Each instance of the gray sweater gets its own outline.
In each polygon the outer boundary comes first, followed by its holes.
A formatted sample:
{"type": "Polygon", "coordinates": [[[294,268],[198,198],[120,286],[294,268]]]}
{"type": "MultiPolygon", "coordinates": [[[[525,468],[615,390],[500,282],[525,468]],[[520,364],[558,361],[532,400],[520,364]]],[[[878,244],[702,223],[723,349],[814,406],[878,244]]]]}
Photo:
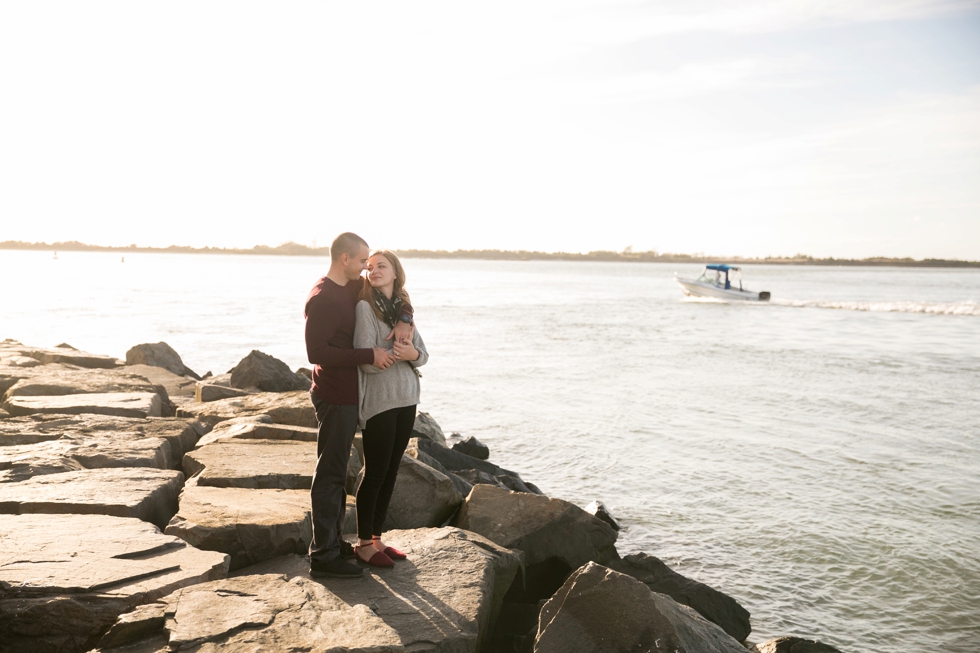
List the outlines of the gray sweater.
{"type": "MultiPolygon", "coordinates": [[[[429,357],[417,328],[413,336],[413,345],[420,353],[418,361],[399,361],[384,371],[372,365],[360,365],[358,373],[359,385],[359,425],[362,429],[368,419],[387,410],[419,404],[420,384],[416,368],[425,364],[429,357]]],[[[355,307],[356,321],[353,342],[354,348],[384,348],[391,352],[393,341],[385,339],[392,329],[376,316],[371,306],[365,301],[360,301],[355,307]]]]}

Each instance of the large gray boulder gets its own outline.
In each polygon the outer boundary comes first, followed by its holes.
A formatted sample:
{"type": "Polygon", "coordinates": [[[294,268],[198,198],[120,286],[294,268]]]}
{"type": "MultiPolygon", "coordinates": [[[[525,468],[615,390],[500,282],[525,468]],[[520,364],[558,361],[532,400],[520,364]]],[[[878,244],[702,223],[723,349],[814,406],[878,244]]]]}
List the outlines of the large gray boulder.
{"type": "Polygon", "coordinates": [[[61,439],[85,441],[110,442],[114,439],[125,439],[140,436],[147,439],[155,438],[164,439],[169,443],[173,466],[177,465],[184,453],[193,448],[207,428],[204,424],[192,420],[169,418],[154,418],[146,419],[117,417],[89,414],[70,415],[52,414],[37,414],[28,416],[11,418],[0,421],[0,454],[5,446],[24,445],[61,439]]]}
{"type": "Polygon", "coordinates": [[[488,460],[490,455],[489,448],[472,435],[464,439],[459,439],[451,443],[451,449],[465,454],[481,460],[488,460]]]}
{"type": "Polygon", "coordinates": [[[530,484],[525,483],[517,472],[502,468],[494,464],[446,447],[424,438],[413,438],[409,443],[424,453],[436,460],[445,468],[455,473],[471,470],[481,471],[497,478],[500,484],[516,491],[527,492],[541,494],[540,490],[530,484]]]}
{"type": "Polygon", "coordinates": [[[745,640],[751,631],[749,612],[727,595],[704,584],[686,577],[672,570],[658,558],[644,553],[625,556],[623,559],[610,562],[609,566],[617,571],[631,576],[644,583],[652,591],[667,595],[679,603],[693,608],[706,619],[716,624],[732,637],[741,642],[745,640]]]}
{"type": "Polygon", "coordinates": [[[196,476],[198,485],[206,486],[263,489],[310,489],[317,459],[317,447],[315,442],[285,440],[231,439],[219,439],[184,455],[182,466],[187,477],[196,476]]]}
{"type": "MultiPolygon", "coordinates": [[[[405,454],[434,469],[445,475],[452,481],[453,485],[462,497],[466,497],[472,488],[473,483],[457,474],[448,470],[439,462],[427,454],[419,450],[417,444],[418,438],[411,438],[406,449],[405,454]]],[[[357,436],[354,441],[357,442],[357,436]]]]}
{"type": "Polygon", "coordinates": [[[101,642],[99,651],[111,652],[200,651],[204,653],[227,653],[277,651],[302,651],[324,653],[403,653],[405,649],[398,634],[366,605],[345,602],[324,585],[304,577],[286,578],[281,572],[236,577],[181,589],[155,603],[121,617],[101,642]]]}
{"type": "Polygon", "coordinates": [[[254,349],[231,370],[231,386],[242,389],[255,388],[267,392],[283,392],[300,390],[309,391],[312,381],[294,373],[283,361],[254,349]]]}
{"type": "Polygon", "coordinates": [[[29,515],[0,515],[0,634],[0,649],[13,652],[58,651],[83,651],[93,647],[118,616],[143,603],[151,602],[182,587],[223,578],[227,575],[227,555],[191,548],[176,538],[162,534],[151,524],[135,519],[98,515],[33,514],[29,515]]]}
{"type": "Polygon", "coordinates": [[[183,377],[187,376],[199,380],[200,376],[185,366],[179,354],[165,342],[147,343],[134,346],[126,352],[126,365],[146,365],[165,369],[177,376],[183,377]]]}
{"type": "Polygon", "coordinates": [[[166,527],[165,533],[178,537],[195,547],[230,554],[230,569],[237,569],[269,558],[291,553],[306,553],[312,537],[310,514],[310,496],[308,491],[292,490],[224,488],[191,485],[181,493],[179,510],[166,527]]]}
{"type": "MultiPolygon", "coordinates": [[[[520,565],[520,554],[505,549],[475,534],[449,527],[437,529],[398,530],[385,533],[385,541],[408,554],[408,559],[388,569],[373,568],[359,580],[323,580],[326,587],[348,605],[367,605],[400,636],[406,651],[421,653],[475,653],[480,650],[495,621],[505,594],[514,580],[520,565]]],[[[266,561],[237,573],[244,574],[282,573],[289,577],[308,577],[309,561],[299,555],[266,561]]]]}
{"type": "Polygon", "coordinates": [[[509,491],[486,484],[477,484],[464,502],[454,523],[457,527],[477,533],[506,548],[523,551],[526,562],[526,583],[522,589],[515,588],[513,598],[529,602],[548,597],[561,585],[572,571],[591,561],[605,564],[618,557],[615,549],[616,533],[610,526],[571,503],[539,495],[509,491]]]}
{"type": "Polygon", "coordinates": [[[15,417],[36,414],[76,414],[88,413],[113,416],[142,418],[163,416],[163,404],[159,394],[151,392],[125,392],[115,393],[74,394],[61,396],[13,396],[3,401],[2,408],[15,417]]]}
{"type": "Polygon", "coordinates": [[[411,529],[442,526],[457,510],[463,499],[447,476],[407,455],[403,455],[384,526],[385,530],[398,529],[411,529]]]}
{"type": "Polygon", "coordinates": [[[533,653],[604,653],[612,651],[682,651],[686,653],[745,653],[745,648],[716,625],[706,620],[693,610],[664,595],[651,592],[647,586],[631,577],[591,562],[573,573],[557,592],[542,608],[533,653]]]}
{"type": "Polygon", "coordinates": [[[177,511],[177,499],[183,485],[184,475],[179,471],[142,468],[109,468],[105,469],[88,469],[33,477],[21,482],[0,484],[0,514],[99,514],[142,519],[163,527],[177,511]]]}
{"type": "Polygon", "coordinates": [[[446,447],[446,438],[440,426],[431,415],[425,412],[419,411],[416,416],[412,435],[413,437],[426,439],[446,447]]]}
{"type": "Polygon", "coordinates": [[[839,649],[815,640],[810,640],[793,636],[786,636],[769,640],[765,642],[755,645],[750,649],[751,653],[841,653],[839,649]]]}
{"type": "Polygon", "coordinates": [[[164,416],[172,416],[174,410],[165,387],[152,383],[147,378],[126,372],[122,368],[113,370],[70,370],[60,369],[46,370],[44,374],[38,373],[28,379],[20,380],[8,389],[4,396],[5,400],[17,396],[52,396],[101,393],[140,393],[151,392],[159,395],[164,416]]]}
{"type": "Polygon", "coordinates": [[[317,427],[316,415],[308,392],[298,391],[277,393],[259,393],[237,398],[232,398],[203,403],[189,403],[177,408],[177,416],[197,419],[211,426],[233,418],[267,414],[275,423],[313,428],[317,427]]]}

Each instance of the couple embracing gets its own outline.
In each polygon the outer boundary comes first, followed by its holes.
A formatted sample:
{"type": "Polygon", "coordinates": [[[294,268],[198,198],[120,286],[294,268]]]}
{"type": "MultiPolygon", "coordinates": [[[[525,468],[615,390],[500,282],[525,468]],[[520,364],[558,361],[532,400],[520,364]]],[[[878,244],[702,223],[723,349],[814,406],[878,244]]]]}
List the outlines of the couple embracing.
{"type": "Polygon", "coordinates": [[[374,566],[389,567],[406,555],[383,542],[383,526],[400,463],[412,433],[420,391],[418,367],[426,363],[428,355],[413,322],[414,313],[405,288],[405,272],[398,258],[388,250],[370,253],[367,242],[351,232],[338,235],[330,247],[331,265],[327,275],[319,280],[307,297],[305,337],[309,361],[314,364],[311,397],[318,421],[317,462],[311,490],[313,535],[309,551],[311,576],[349,578],[362,576],[362,568],[348,561],[358,560],[374,566]],[[346,504],[346,470],[356,427],[363,429],[364,474],[356,495],[358,545],[354,548],[342,538],[346,504]]]}

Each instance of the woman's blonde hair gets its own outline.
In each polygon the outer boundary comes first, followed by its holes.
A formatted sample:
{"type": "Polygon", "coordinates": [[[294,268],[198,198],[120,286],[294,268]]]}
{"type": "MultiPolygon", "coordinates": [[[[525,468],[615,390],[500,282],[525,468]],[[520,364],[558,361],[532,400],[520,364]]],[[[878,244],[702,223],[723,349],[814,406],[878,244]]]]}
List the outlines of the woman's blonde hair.
{"type": "MultiPolygon", "coordinates": [[[[393,287],[392,300],[399,298],[405,303],[410,304],[409,295],[405,289],[406,277],[405,271],[398,257],[392,252],[388,250],[378,250],[371,253],[370,258],[377,256],[382,256],[388,261],[394,270],[395,276],[393,287]]],[[[374,300],[373,289],[367,277],[365,276],[360,294],[359,299],[366,301],[372,308],[379,319],[383,319],[383,316],[379,310],[374,300]]]]}

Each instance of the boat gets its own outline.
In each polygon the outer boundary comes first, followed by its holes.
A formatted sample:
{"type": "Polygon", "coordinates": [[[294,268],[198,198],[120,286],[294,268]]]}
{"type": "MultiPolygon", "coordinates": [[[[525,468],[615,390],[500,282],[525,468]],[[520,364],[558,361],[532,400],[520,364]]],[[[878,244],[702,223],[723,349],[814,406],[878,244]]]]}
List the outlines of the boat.
{"type": "Polygon", "coordinates": [[[708,264],[697,279],[682,278],[675,274],[675,279],[686,295],[712,298],[725,300],[766,301],[770,300],[770,292],[766,291],[754,292],[742,287],[741,272],[740,267],[724,264],[708,264]]]}

